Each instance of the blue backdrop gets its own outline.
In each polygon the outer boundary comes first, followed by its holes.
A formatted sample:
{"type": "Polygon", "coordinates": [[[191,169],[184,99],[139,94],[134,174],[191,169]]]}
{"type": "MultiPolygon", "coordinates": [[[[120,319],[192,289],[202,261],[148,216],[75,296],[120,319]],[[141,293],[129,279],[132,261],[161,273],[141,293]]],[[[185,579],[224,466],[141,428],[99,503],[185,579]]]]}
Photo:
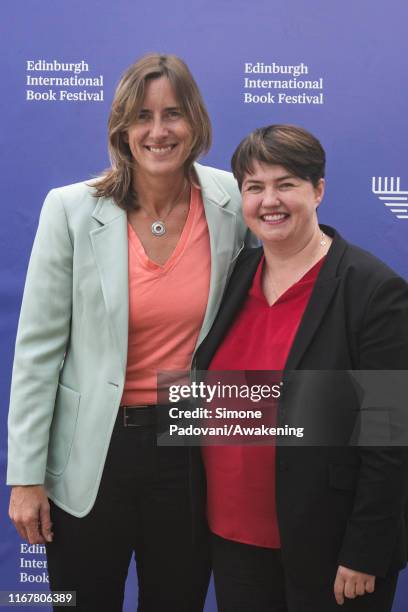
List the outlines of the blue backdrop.
{"type": "MultiPolygon", "coordinates": [[[[322,0],[178,0],[115,0],[3,0],[0,45],[2,92],[2,223],[0,227],[1,258],[0,379],[1,422],[0,429],[2,483],[5,475],[6,432],[5,428],[14,339],[27,262],[44,194],[51,188],[91,177],[108,165],[106,146],[106,122],[115,86],[124,68],[149,50],[177,54],[187,61],[204,95],[214,126],[214,145],[204,163],[228,169],[230,156],[239,140],[255,127],[270,123],[295,123],[306,127],[320,138],[328,154],[326,197],[320,209],[320,220],[334,225],[345,237],[376,254],[403,275],[407,277],[408,177],[405,148],[408,137],[406,82],[408,55],[406,41],[408,6],[404,0],[348,0],[329,2],[322,0]],[[47,79],[67,79],[58,84],[47,79]]],[[[44,555],[24,550],[7,517],[8,489],[1,484],[0,493],[1,544],[0,549],[0,591],[45,587],[44,555]]],[[[404,611],[408,597],[408,572],[401,575],[394,612],[404,611]]],[[[131,567],[128,584],[126,611],[133,609],[135,575],[131,567]]],[[[214,595],[210,591],[206,611],[215,611],[214,595]]]]}

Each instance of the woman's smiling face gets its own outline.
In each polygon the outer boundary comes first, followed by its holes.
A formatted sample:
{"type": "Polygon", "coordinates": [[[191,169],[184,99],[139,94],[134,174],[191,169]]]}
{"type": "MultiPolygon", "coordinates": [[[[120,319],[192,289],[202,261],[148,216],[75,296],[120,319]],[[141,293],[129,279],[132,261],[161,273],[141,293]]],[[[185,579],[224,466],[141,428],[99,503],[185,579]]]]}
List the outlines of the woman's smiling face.
{"type": "Polygon", "coordinates": [[[136,176],[143,174],[154,176],[166,176],[176,175],[183,172],[184,164],[190,153],[193,137],[191,128],[184,116],[170,82],[166,76],[148,81],[146,88],[145,97],[137,118],[127,131],[126,137],[135,165],[136,176]]]}
{"type": "Polygon", "coordinates": [[[318,229],[316,210],[323,197],[324,189],[324,179],[320,179],[316,187],[309,180],[305,180],[294,175],[281,165],[266,164],[254,161],[252,165],[252,173],[245,175],[242,185],[243,215],[246,223],[253,233],[266,245],[279,245],[297,248],[304,242],[305,237],[318,229]]]}

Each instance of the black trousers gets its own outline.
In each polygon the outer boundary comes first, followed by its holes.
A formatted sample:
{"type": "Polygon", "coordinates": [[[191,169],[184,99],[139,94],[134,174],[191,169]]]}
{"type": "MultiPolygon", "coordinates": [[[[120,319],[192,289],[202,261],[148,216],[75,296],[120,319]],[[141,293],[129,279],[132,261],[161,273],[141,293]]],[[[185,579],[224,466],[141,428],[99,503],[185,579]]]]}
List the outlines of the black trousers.
{"type": "Polygon", "coordinates": [[[212,535],[213,568],[218,612],[387,612],[391,612],[398,574],[395,573],[386,578],[377,578],[374,593],[360,596],[355,599],[345,599],[343,606],[337,605],[333,591],[334,578],[327,587],[316,590],[303,590],[289,581],[286,574],[280,550],[257,547],[236,542],[212,535]]]}
{"type": "Polygon", "coordinates": [[[53,523],[54,541],[46,547],[51,589],[77,591],[77,610],[84,612],[118,612],[122,610],[125,582],[131,557],[135,553],[139,590],[138,612],[199,612],[203,610],[210,572],[208,538],[204,517],[193,517],[190,480],[189,448],[183,447],[158,447],[156,443],[156,430],[154,426],[124,427],[121,409],[116,422],[96,503],[90,513],[83,518],[76,518],[51,503],[51,519],[53,523]]]}

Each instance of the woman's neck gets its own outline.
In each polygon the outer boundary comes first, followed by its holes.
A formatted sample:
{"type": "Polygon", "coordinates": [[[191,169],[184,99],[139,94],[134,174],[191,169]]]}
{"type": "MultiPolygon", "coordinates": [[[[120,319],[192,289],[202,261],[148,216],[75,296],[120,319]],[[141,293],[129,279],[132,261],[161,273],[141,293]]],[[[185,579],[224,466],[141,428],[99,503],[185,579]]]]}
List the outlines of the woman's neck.
{"type": "Polygon", "coordinates": [[[332,241],[331,238],[323,234],[317,224],[309,233],[305,234],[304,239],[301,243],[293,244],[285,244],[285,242],[272,244],[264,244],[265,259],[266,265],[270,272],[282,276],[300,273],[309,269],[326,254],[332,241]]]}
{"type": "Polygon", "coordinates": [[[161,212],[167,211],[171,203],[175,204],[181,200],[187,183],[184,172],[181,172],[176,175],[166,176],[153,176],[145,175],[134,177],[133,186],[137,195],[137,204],[149,213],[159,216],[161,212]]]}
{"type": "Polygon", "coordinates": [[[264,244],[265,260],[262,276],[262,288],[266,299],[270,305],[276,302],[283,293],[290,287],[302,278],[322,257],[326,255],[333,239],[323,234],[318,225],[314,230],[304,236],[302,243],[297,243],[295,246],[287,244],[264,244]]]}

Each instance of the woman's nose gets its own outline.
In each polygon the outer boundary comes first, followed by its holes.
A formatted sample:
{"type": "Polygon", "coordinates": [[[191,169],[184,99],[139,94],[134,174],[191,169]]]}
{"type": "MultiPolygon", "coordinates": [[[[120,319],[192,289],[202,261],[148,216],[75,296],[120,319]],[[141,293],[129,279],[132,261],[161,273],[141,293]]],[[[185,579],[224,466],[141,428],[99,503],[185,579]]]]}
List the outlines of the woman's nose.
{"type": "Polygon", "coordinates": [[[273,188],[265,189],[262,200],[263,205],[270,206],[279,206],[280,204],[279,195],[277,190],[273,188]]]}
{"type": "Polygon", "coordinates": [[[162,119],[163,118],[156,118],[152,121],[150,134],[152,138],[159,139],[166,137],[168,133],[167,125],[166,124],[162,119]]]}

